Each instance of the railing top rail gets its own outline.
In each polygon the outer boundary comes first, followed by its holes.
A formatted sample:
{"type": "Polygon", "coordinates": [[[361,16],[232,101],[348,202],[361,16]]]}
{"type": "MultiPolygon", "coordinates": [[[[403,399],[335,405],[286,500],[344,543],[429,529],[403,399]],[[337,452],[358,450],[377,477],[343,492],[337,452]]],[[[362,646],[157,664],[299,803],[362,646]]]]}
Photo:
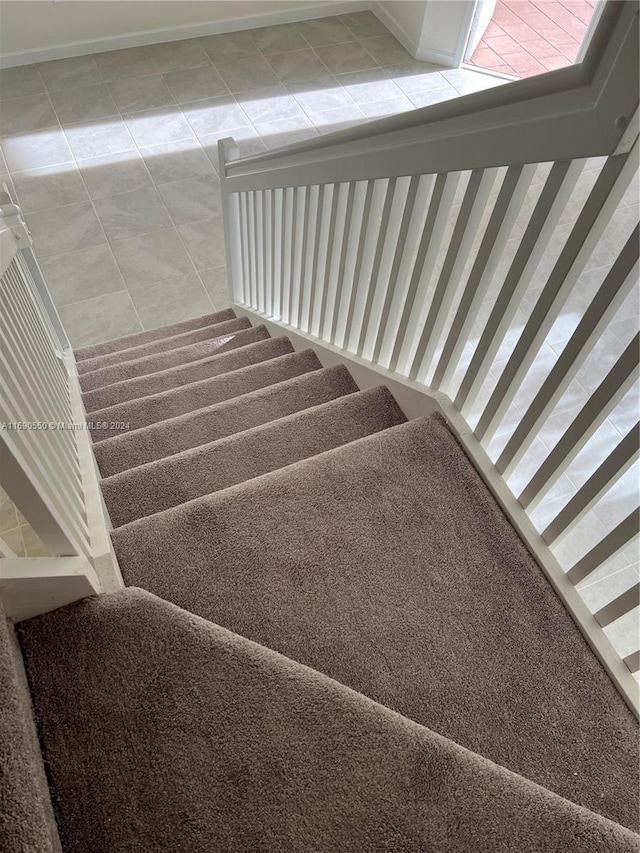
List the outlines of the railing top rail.
{"type": "Polygon", "coordinates": [[[582,63],[470,95],[264,153],[226,162],[224,172],[228,192],[430,173],[599,156],[614,154],[635,116],[638,105],[638,6],[636,2],[608,2],[582,63]]]}

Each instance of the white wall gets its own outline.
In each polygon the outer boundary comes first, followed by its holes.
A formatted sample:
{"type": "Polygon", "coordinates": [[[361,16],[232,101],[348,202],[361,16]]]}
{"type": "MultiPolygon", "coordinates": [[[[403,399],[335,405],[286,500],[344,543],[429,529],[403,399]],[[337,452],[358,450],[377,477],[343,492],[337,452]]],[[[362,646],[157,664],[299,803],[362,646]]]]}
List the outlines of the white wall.
{"type": "Polygon", "coordinates": [[[419,50],[421,39],[426,7],[428,0],[378,0],[374,6],[376,13],[392,32],[412,55],[416,56],[419,50]]]}
{"type": "Polygon", "coordinates": [[[66,0],[56,3],[46,0],[0,0],[0,52],[5,64],[14,64],[10,56],[19,63],[30,62],[177,38],[188,37],[295,20],[343,12],[371,6],[369,2],[340,2],[336,0],[225,0],[218,2],[199,0],[66,0]],[[162,30],[168,31],[164,38],[162,30]]]}
{"type": "Polygon", "coordinates": [[[416,58],[454,67],[462,63],[464,47],[471,23],[476,0],[378,0],[374,7],[380,18],[404,45],[416,58]]]}
{"type": "Polygon", "coordinates": [[[450,57],[456,56],[461,38],[461,32],[468,34],[475,3],[464,0],[427,0],[420,49],[431,54],[440,53],[450,57]]]}
{"type": "Polygon", "coordinates": [[[371,8],[415,57],[448,65],[460,64],[460,29],[468,28],[476,0],[335,0],[64,0],[54,3],[49,0],[0,0],[0,65],[9,66],[137,45],[280,23],[371,8]]]}

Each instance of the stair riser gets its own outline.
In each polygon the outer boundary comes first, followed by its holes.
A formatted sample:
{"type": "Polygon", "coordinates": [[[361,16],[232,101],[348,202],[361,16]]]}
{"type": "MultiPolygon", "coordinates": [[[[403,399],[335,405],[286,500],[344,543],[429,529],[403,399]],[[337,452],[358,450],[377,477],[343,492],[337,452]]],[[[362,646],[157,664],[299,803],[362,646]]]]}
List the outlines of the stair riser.
{"type": "Polygon", "coordinates": [[[83,360],[78,363],[78,373],[82,374],[130,361],[136,360],[178,349],[223,335],[230,331],[235,331],[250,327],[252,323],[246,322],[247,318],[233,318],[224,322],[201,327],[173,336],[165,337],[140,346],[129,348],[94,358],[83,360]]]}
{"type": "MultiPolygon", "coordinates": [[[[278,368],[278,377],[284,377],[302,364],[309,370],[230,399],[140,429],[95,445],[97,460],[103,477],[108,477],[224,438],[277,420],[358,390],[345,367],[322,369],[316,359],[302,353],[283,357],[282,363],[269,366],[278,368]]],[[[263,377],[274,376],[273,370],[262,371],[263,377]]]]}
{"type": "Polygon", "coordinates": [[[352,394],[246,432],[136,468],[103,481],[102,490],[112,522],[115,527],[243,482],[404,422],[405,418],[386,389],[374,389],[370,391],[352,394]]]}
{"type": "Polygon", "coordinates": [[[228,331],[224,334],[187,346],[139,359],[124,362],[87,373],[79,377],[82,390],[86,392],[141,376],[150,375],[221,354],[225,352],[267,339],[269,335],[264,327],[249,328],[238,320],[230,321],[228,331]]]}
{"type": "Polygon", "coordinates": [[[129,424],[125,433],[118,429],[92,430],[93,441],[101,442],[105,439],[119,438],[123,440],[138,429],[249,393],[253,391],[311,371],[320,369],[321,365],[311,351],[280,356],[274,355],[273,359],[204,381],[186,385],[169,392],[128,402],[93,414],[92,417],[105,423],[117,422],[129,424]],[[281,362],[279,358],[286,358],[285,363],[281,362]]]}
{"type": "Polygon", "coordinates": [[[234,310],[230,308],[215,313],[201,316],[167,327],[162,327],[94,345],[74,350],[74,355],[76,362],[85,361],[89,359],[145,344],[166,338],[168,336],[178,334],[206,326],[212,325],[234,319],[236,315],[234,310]]]}
{"type": "Polygon", "coordinates": [[[145,397],[157,395],[186,385],[195,383],[293,352],[293,348],[285,337],[273,339],[268,339],[242,347],[230,352],[213,356],[153,374],[123,381],[83,394],[83,401],[87,414],[145,397]]]}

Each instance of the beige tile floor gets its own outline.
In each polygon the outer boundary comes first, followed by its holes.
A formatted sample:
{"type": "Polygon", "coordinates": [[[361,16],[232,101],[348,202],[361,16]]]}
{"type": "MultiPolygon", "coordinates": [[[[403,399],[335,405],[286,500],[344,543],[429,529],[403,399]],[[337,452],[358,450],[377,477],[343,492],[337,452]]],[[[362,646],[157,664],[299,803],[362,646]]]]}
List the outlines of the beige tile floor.
{"type": "MultiPolygon", "coordinates": [[[[217,170],[217,139],[233,135],[244,153],[252,153],[501,84],[501,79],[465,69],[448,70],[415,61],[370,12],[54,61],[0,72],[1,179],[10,185],[26,215],[43,271],[73,344],[79,346],[162,325],[223,307],[228,303],[217,170]]],[[[638,192],[633,186],[616,213],[612,225],[593,254],[570,302],[551,332],[492,448],[494,452],[505,442],[514,416],[521,414],[573,330],[588,297],[601,282],[614,249],[637,220],[638,192]]],[[[619,313],[591,360],[572,385],[512,480],[516,486],[551,449],[560,430],[575,413],[637,328],[637,294],[619,313]]],[[[538,510],[534,519],[541,526],[564,504],[637,418],[639,396],[635,388],[621,403],[538,510]]],[[[567,568],[637,503],[637,471],[635,467],[596,507],[556,551],[567,568]]],[[[616,556],[582,590],[589,605],[595,610],[640,578],[637,545],[616,556]]],[[[589,163],[517,317],[513,332],[520,330],[565,235],[602,164],[589,163]]],[[[622,652],[632,651],[634,629],[621,620],[611,629],[622,652]]],[[[492,372],[494,380],[515,339],[510,334],[492,372]]],[[[517,235],[506,248],[505,265],[517,247],[517,235]]]]}
{"type": "Polygon", "coordinates": [[[18,557],[26,556],[33,557],[47,556],[47,552],[34,530],[14,505],[6,493],[0,488],[0,537],[18,557]]]}
{"type": "Polygon", "coordinates": [[[449,71],[415,61],[370,12],[47,62],[0,72],[2,152],[0,171],[11,183],[29,224],[40,263],[73,344],[77,346],[172,322],[225,306],[227,300],[217,164],[217,139],[231,135],[239,141],[242,152],[256,152],[498,84],[500,79],[470,71],[449,71]]]}

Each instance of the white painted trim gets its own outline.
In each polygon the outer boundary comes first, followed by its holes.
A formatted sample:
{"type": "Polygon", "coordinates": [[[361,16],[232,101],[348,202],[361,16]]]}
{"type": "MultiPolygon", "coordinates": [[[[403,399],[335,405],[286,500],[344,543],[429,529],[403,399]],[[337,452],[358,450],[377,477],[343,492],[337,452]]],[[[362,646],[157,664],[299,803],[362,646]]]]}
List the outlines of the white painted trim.
{"type": "Polygon", "coordinates": [[[272,336],[287,335],[296,351],[312,347],[324,368],[338,364],[346,365],[359,387],[365,389],[384,384],[391,391],[405,415],[411,419],[423,416],[433,411],[443,414],[475,468],[573,619],[594,653],[636,717],[640,717],[640,686],[620,656],[547,545],[460,413],[455,408],[448,396],[364,359],[261,313],[244,305],[233,304],[239,316],[245,315],[255,323],[264,324],[272,336]]]}
{"type": "MultiPolygon", "coordinates": [[[[93,451],[92,441],[88,429],[83,429],[76,432],[78,456],[82,481],[87,522],[91,538],[91,560],[99,582],[101,592],[111,592],[124,588],[124,582],[112,544],[110,534],[112,527],[100,486],[100,475],[93,451]]],[[[71,350],[66,350],[65,361],[69,375],[69,387],[74,423],[86,423],[86,413],[84,409],[75,360],[71,350]]]]}
{"type": "Polygon", "coordinates": [[[525,163],[597,157],[614,153],[638,106],[637,78],[638,52],[637,12],[634,4],[608,3],[583,63],[414,110],[241,159],[228,164],[224,176],[230,192],[300,186],[506,166],[525,163]]]}
{"type": "Polygon", "coordinates": [[[0,595],[6,616],[16,622],[51,611],[86,597],[98,594],[100,590],[97,576],[88,561],[81,557],[45,557],[43,558],[5,558],[0,561],[0,595]]]}
{"type": "Polygon", "coordinates": [[[459,63],[456,62],[456,55],[447,52],[435,50],[435,49],[420,48],[415,56],[416,59],[449,68],[459,68],[459,63]]]}
{"type": "Polygon", "coordinates": [[[473,71],[474,73],[483,74],[483,75],[493,77],[504,80],[508,82],[513,82],[522,79],[520,77],[489,69],[474,65],[464,61],[460,67],[465,70],[473,71]]]}
{"type": "Polygon", "coordinates": [[[453,67],[459,68],[464,61],[470,36],[476,9],[476,2],[473,0],[466,0],[465,14],[458,33],[458,38],[455,52],[453,56],[453,67]]]}
{"type": "Polygon", "coordinates": [[[372,11],[387,28],[409,52],[413,57],[419,60],[450,68],[459,68],[462,63],[464,57],[475,10],[475,2],[467,0],[467,8],[463,22],[458,35],[458,39],[455,52],[451,53],[430,48],[423,48],[419,42],[402,27],[385,6],[376,0],[373,1],[372,11]]]}
{"type": "MultiPolygon", "coordinates": [[[[407,50],[414,58],[425,59],[426,58],[418,55],[419,45],[402,27],[381,3],[374,0],[372,6],[372,10],[376,16],[407,50]]],[[[430,60],[435,62],[437,60],[430,60]]]]}
{"type": "Polygon", "coordinates": [[[580,45],[573,64],[578,64],[582,62],[585,56],[590,43],[602,15],[605,5],[604,0],[597,0],[595,8],[580,45]]]}
{"type": "Polygon", "coordinates": [[[4,539],[0,535],[0,557],[5,558],[14,558],[17,556],[13,550],[9,546],[4,539]]]}
{"type": "Polygon", "coordinates": [[[200,37],[261,27],[307,20],[332,15],[338,15],[371,9],[371,0],[347,0],[343,2],[328,1],[311,6],[270,12],[187,25],[115,35],[109,37],[69,43],[52,47],[17,52],[0,55],[0,68],[5,68],[126,48],[200,37]]]}

